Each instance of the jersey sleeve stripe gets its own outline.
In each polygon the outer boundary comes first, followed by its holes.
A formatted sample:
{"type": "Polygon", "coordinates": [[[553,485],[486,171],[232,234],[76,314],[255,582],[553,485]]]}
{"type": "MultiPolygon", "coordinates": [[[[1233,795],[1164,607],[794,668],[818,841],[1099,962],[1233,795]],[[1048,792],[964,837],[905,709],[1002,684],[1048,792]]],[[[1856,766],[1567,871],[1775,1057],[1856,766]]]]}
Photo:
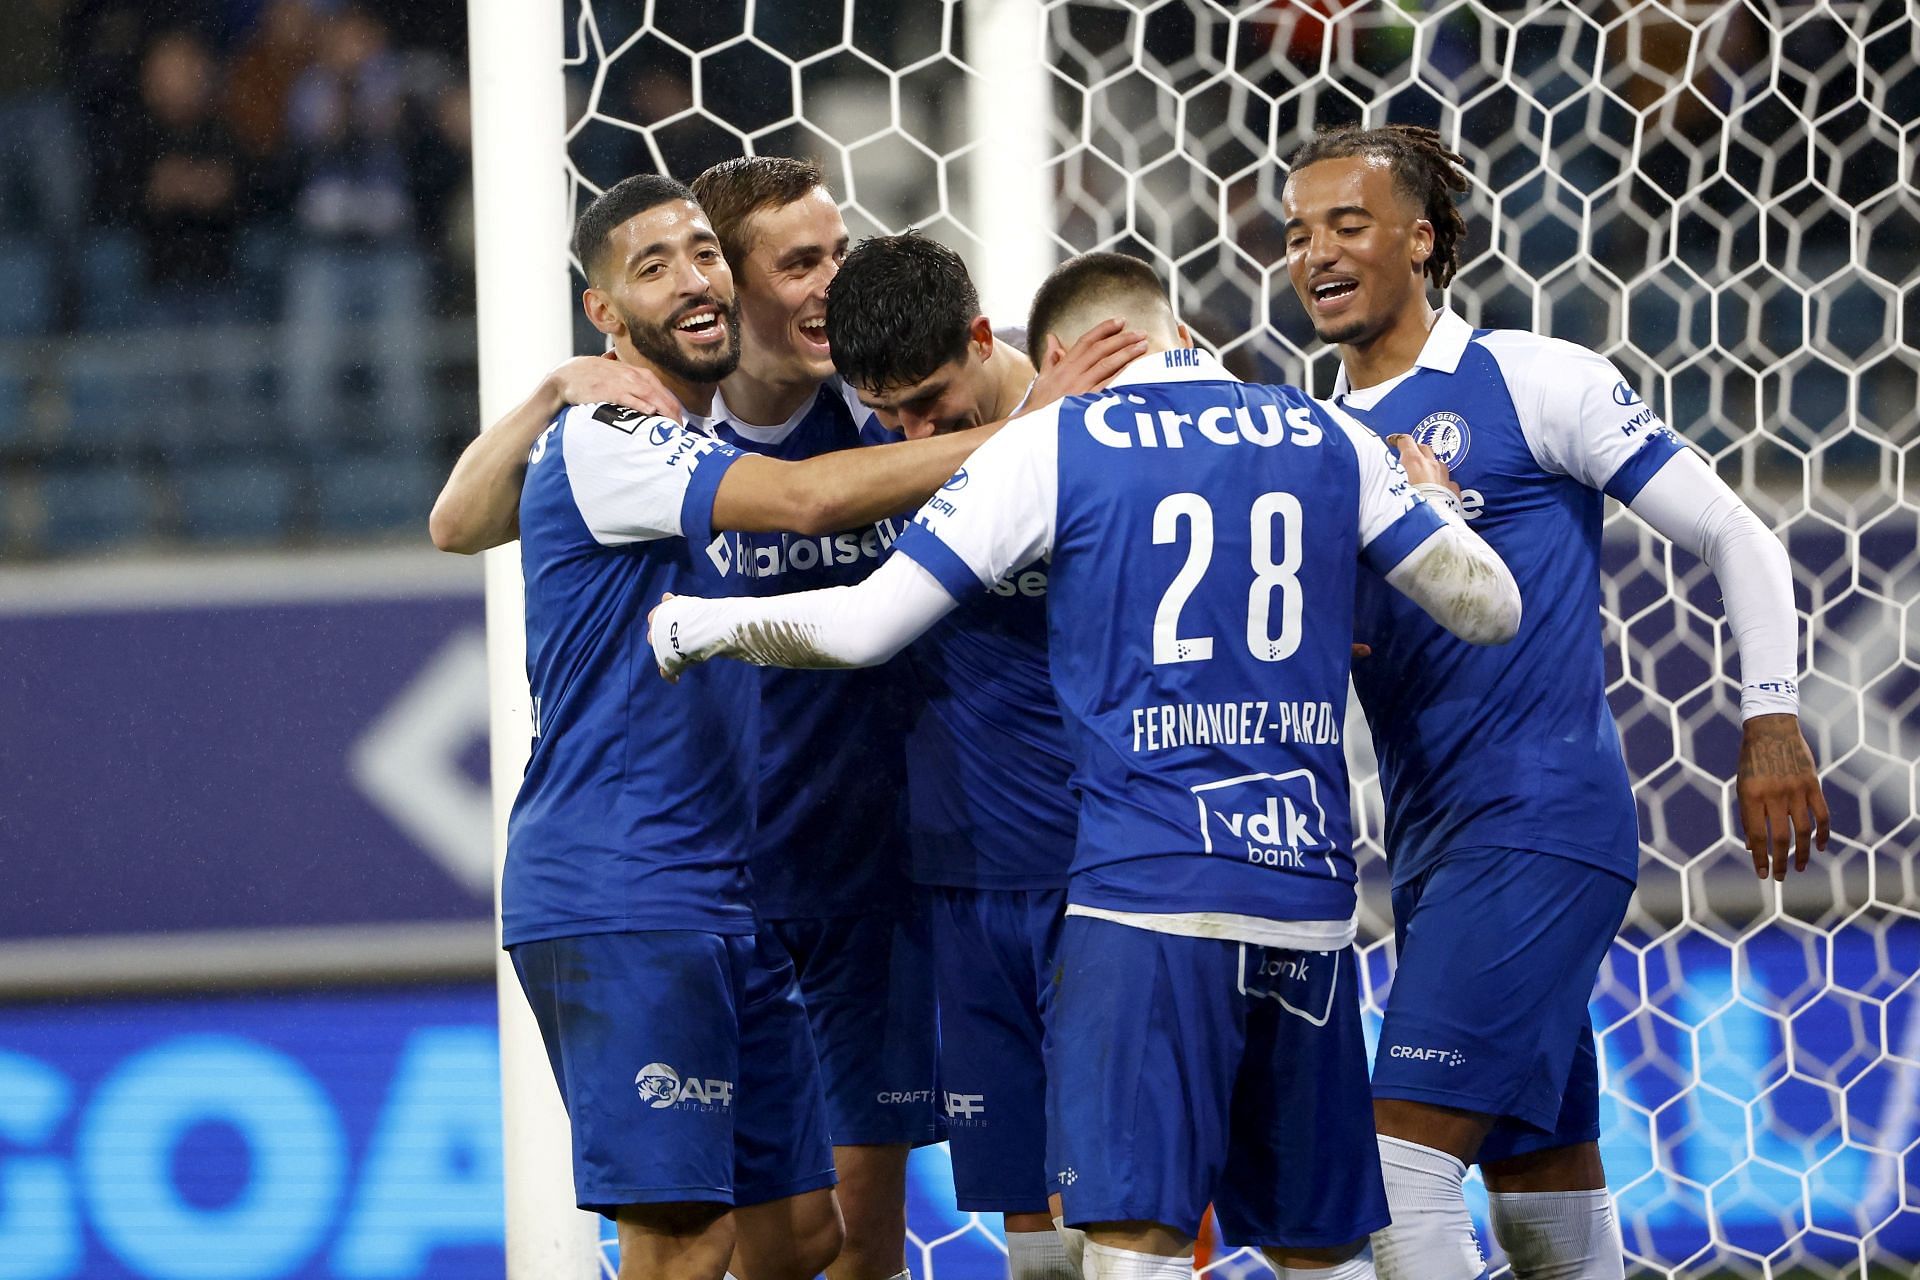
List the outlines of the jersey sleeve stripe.
{"type": "Polygon", "coordinates": [[[896,552],[908,556],[929,572],[951,596],[963,603],[981,594],[986,586],[963,558],[936,535],[922,525],[915,523],[909,527],[894,544],[896,552]]]}
{"type": "Polygon", "coordinates": [[[1604,486],[1604,493],[1623,503],[1630,503],[1653,476],[1674,456],[1687,447],[1670,432],[1663,430],[1650,435],[1638,451],[1621,464],[1604,486]]]}
{"type": "Polygon", "coordinates": [[[688,480],[681,507],[681,529],[683,535],[692,547],[704,549],[713,539],[712,512],[719,485],[726,472],[742,455],[725,447],[713,449],[699,461],[688,480]]]}
{"type": "Polygon", "coordinates": [[[1383,576],[1395,567],[1420,545],[1443,527],[1445,521],[1423,501],[1416,504],[1389,525],[1362,549],[1361,558],[1374,572],[1383,576]]]}

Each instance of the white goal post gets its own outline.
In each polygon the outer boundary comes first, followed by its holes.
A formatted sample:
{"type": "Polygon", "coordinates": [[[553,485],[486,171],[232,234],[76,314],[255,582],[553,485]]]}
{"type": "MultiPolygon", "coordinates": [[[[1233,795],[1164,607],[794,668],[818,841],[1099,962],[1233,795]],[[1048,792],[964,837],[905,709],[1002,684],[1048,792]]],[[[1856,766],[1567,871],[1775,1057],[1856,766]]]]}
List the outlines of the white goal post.
{"type": "MultiPolygon", "coordinates": [[[[572,211],[625,172],[664,171],[683,181],[727,154],[800,153],[821,162],[855,235],[922,227],[963,253],[996,322],[1021,320],[1032,285],[1063,254],[1113,246],[1151,258],[1187,321],[1242,375],[1330,389],[1334,357],[1311,337],[1286,282],[1276,214],[1285,157],[1317,123],[1426,123],[1469,160],[1468,237],[1448,302],[1476,325],[1528,327],[1603,351],[1784,537],[1805,629],[1803,715],[1834,806],[1834,849],[1783,887],[1754,883],[1728,804],[1739,725],[1729,635],[1709,574],[1610,506],[1603,619],[1611,692],[1642,811],[1641,887],[1594,999],[1604,1084],[1604,1146],[1635,1276],[1813,1278],[1911,1275],[1920,1265],[1920,625],[1920,501],[1913,470],[1920,430],[1920,4],[1693,0],[724,0],[471,0],[483,417],[495,418],[573,350],[576,305],[565,258],[572,211]]],[[[582,1280],[603,1266],[590,1219],[573,1211],[558,1099],[510,969],[501,970],[511,1276],[582,1280]]],[[[515,548],[489,559],[496,812],[505,817],[528,740],[515,548]]],[[[1376,778],[1354,720],[1368,1002],[1376,1015],[1391,977],[1376,778]]],[[[995,1257],[992,1224],[960,1216],[915,1221],[915,1275],[966,1280],[995,1257]]],[[[1266,1274],[1240,1255],[1212,1259],[1217,1277],[1266,1274]]]]}

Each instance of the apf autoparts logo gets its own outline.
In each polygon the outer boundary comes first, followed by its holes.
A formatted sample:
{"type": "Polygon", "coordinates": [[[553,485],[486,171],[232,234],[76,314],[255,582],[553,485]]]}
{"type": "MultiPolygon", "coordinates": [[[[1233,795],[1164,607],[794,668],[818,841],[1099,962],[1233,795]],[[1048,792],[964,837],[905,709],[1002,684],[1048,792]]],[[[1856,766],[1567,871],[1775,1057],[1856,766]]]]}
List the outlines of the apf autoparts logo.
{"type": "Polygon", "coordinates": [[[1431,449],[1440,462],[1451,468],[1464,459],[1470,445],[1470,430],[1465,419],[1452,411],[1441,411],[1430,414],[1418,422],[1411,433],[1417,442],[1431,449]]]}
{"type": "Polygon", "coordinates": [[[984,1116],[986,1109],[984,1094],[945,1091],[943,1111],[950,1126],[977,1127],[985,1124],[984,1116]]]}
{"type": "Polygon", "coordinates": [[[731,1081],[690,1076],[684,1078],[671,1066],[661,1061],[646,1064],[635,1076],[634,1084],[639,1095],[653,1109],[677,1108],[704,1111],[716,1111],[730,1109],[733,1085],[731,1081]]]}

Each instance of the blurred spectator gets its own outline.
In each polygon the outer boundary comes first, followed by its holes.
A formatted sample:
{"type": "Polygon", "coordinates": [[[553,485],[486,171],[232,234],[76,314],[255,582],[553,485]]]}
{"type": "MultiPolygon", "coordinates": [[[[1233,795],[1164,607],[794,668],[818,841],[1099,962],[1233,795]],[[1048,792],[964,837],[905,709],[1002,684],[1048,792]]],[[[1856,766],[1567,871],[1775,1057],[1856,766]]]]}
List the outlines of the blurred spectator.
{"type": "Polygon", "coordinates": [[[470,90],[464,80],[442,73],[438,90],[422,106],[422,119],[412,133],[409,170],[412,175],[418,222],[424,238],[435,250],[435,311],[472,297],[473,239],[471,124],[470,90]]]}
{"type": "Polygon", "coordinates": [[[198,37],[188,31],[172,31],[159,36],[148,49],[139,76],[143,114],[131,132],[130,163],[137,201],[134,220],[144,240],[147,280],[161,320],[176,323],[223,319],[222,309],[230,309],[235,244],[242,214],[240,171],[235,144],[224,122],[215,114],[219,87],[213,57],[198,37]]]}
{"type": "Polygon", "coordinates": [[[250,179],[249,206],[262,215],[283,214],[290,208],[296,178],[286,146],[291,98],[295,87],[315,60],[321,21],[309,0],[268,0],[247,36],[234,53],[227,80],[225,117],[246,162],[250,179]]]}
{"type": "Polygon", "coordinates": [[[58,50],[59,15],[67,0],[11,0],[0,6],[0,201],[10,214],[17,214],[16,204],[35,204],[33,220],[14,216],[12,226],[52,236],[73,236],[83,216],[85,156],[77,147],[70,98],[61,78],[58,50]]]}
{"type": "Polygon", "coordinates": [[[292,256],[287,311],[295,353],[288,377],[291,416],[311,433],[345,434],[342,375],[349,360],[348,344],[362,333],[372,338],[364,347],[377,373],[381,423],[414,434],[428,429],[423,325],[426,271],[416,247],[416,219],[406,163],[407,82],[382,20],[368,8],[348,3],[323,28],[317,61],[297,82],[290,100],[289,132],[302,172],[293,210],[302,241],[292,256]]]}
{"type": "Polygon", "coordinates": [[[55,255],[55,273],[64,281],[69,278],[84,218],[86,155],[81,149],[71,100],[63,79],[59,56],[59,29],[66,0],[5,0],[0,5],[0,230],[23,230],[44,238],[55,255]]]}

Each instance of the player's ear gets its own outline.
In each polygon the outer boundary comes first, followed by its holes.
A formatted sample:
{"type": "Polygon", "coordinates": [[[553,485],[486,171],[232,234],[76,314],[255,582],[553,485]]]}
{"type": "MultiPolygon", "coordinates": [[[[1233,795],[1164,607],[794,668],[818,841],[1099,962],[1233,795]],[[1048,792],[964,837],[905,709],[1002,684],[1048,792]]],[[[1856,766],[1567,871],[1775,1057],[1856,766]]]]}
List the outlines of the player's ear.
{"type": "Polygon", "coordinates": [[[590,286],[582,294],[582,307],[589,321],[596,329],[612,338],[616,338],[625,332],[625,326],[604,292],[590,286]]]}
{"type": "Polygon", "coordinates": [[[1050,332],[1046,336],[1041,368],[1053,368],[1062,362],[1065,358],[1066,352],[1065,348],[1056,334],[1050,332]]]}
{"type": "Polygon", "coordinates": [[[1434,245],[1434,226],[1428,219],[1416,219],[1413,225],[1412,244],[1412,258],[1416,274],[1422,272],[1425,264],[1432,254],[1434,245]]]}
{"type": "Polygon", "coordinates": [[[1176,333],[1179,346],[1183,348],[1191,348],[1196,345],[1190,330],[1183,322],[1176,322],[1176,333]]]}
{"type": "Polygon", "coordinates": [[[990,355],[995,340],[990,319],[982,314],[973,318],[969,326],[968,334],[970,343],[978,349],[977,353],[983,360],[990,355]]]}

